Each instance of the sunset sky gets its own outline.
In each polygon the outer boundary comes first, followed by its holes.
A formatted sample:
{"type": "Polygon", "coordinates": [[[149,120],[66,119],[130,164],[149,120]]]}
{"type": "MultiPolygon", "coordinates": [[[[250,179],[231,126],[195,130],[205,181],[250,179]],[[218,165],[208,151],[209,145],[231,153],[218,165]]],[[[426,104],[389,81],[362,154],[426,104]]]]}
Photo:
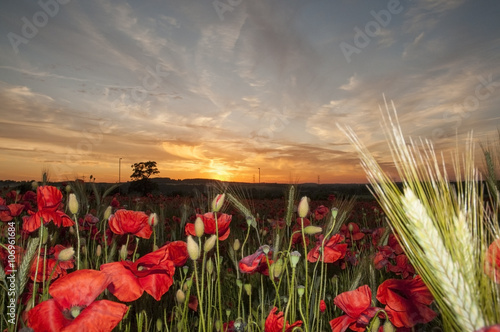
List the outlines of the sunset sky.
{"type": "Polygon", "coordinates": [[[496,136],[500,124],[500,1],[464,0],[419,1],[401,0],[366,1],[354,0],[323,1],[277,0],[273,1],[227,0],[205,1],[157,0],[137,1],[59,0],[23,1],[0,1],[0,180],[40,180],[43,170],[48,170],[51,181],[93,177],[99,182],[117,182],[121,157],[121,181],[127,181],[132,172],[131,163],[156,160],[161,176],[175,179],[204,178],[250,182],[257,181],[260,167],[262,182],[314,182],[329,183],[366,182],[358,157],[337,125],[350,126],[384,164],[390,157],[381,124],[379,107],[384,101],[383,96],[394,101],[405,135],[431,138],[439,151],[446,151],[473,130],[475,139],[481,142],[496,136]]]}

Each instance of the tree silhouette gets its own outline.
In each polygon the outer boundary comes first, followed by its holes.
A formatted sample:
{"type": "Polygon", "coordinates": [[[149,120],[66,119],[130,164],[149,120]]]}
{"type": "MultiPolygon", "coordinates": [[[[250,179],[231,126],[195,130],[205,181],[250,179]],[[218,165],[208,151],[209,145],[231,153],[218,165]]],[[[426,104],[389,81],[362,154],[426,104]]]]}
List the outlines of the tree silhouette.
{"type": "Polygon", "coordinates": [[[131,165],[132,170],[133,168],[133,174],[129,177],[133,180],[145,180],[149,179],[150,176],[155,174],[159,174],[159,171],[157,167],[157,163],[154,161],[148,161],[146,162],[142,162],[131,165]]]}

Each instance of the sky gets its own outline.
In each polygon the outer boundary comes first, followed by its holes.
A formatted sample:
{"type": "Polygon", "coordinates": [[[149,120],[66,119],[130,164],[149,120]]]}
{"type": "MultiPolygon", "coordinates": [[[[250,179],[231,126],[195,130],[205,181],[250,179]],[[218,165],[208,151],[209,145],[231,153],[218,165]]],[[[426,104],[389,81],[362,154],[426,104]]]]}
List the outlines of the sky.
{"type": "Polygon", "coordinates": [[[205,1],[183,0],[108,1],[44,0],[37,1],[7,0],[0,3],[0,180],[40,180],[43,170],[55,181],[95,178],[97,182],[127,181],[132,173],[131,164],[150,160],[156,161],[160,172],[157,176],[175,179],[210,178],[228,181],[259,182],[274,182],[366,183],[366,178],[354,149],[337,125],[351,127],[383,165],[390,165],[390,153],[381,123],[380,105],[384,105],[384,97],[394,102],[403,131],[409,137],[427,137],[444,156],[472,130],[476,141],[482,142],[498,136],[500,125],[500,1],[466,0],[417,1],[405,0],[336,0],[277,0],[273,1],[225,0],[205,1]]]}

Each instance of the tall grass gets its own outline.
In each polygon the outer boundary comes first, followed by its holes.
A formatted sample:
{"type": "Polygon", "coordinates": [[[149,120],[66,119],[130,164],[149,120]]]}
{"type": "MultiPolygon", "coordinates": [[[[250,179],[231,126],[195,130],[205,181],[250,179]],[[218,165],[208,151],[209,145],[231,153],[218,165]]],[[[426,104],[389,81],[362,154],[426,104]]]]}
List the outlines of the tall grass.
{"type": "MultiPolygon", "coordinates": [[[[393,161],[403,185],[402,191],[397,184],[382,168],[351,128],[341,128],[346,134],[360,156],[362,166],[371,185],[371,190],[383,209],[393,230],[399,235],[400,241],[413,265],[433,294],[441,312],[444,326],[447,331],[471,331],[500,322],[500,289],[484,272],[485,253],[490,243],[499,236],[498,227],[498,189],[488,181],[486,187],[482,180],[474,158],[474,147],[472,135],[468,136],[465,143],[465,151],[459,152],[458,145],[451,157],[451,164],[446,164],[444,156],[436,154],[431,141],[423,139],[405,139],[397,118],[396,109],[392,103],[392,112],[386,102],[386,112],[381,111],[383,118],[383,124],[393,161]],[[456,183],[451,182],[448,174],[450,168],[456,183]],[[491,195],[484,196],[489,191],[491,195]]],[[[488,174],[494,173],[490,166],[488,174]]]]}

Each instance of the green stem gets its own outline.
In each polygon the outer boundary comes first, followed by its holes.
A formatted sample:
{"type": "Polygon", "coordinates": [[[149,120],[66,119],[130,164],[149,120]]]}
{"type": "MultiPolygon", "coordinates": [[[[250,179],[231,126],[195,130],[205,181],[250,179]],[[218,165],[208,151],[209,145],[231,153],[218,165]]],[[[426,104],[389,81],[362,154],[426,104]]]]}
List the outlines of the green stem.
{"type": "MultiPolygon", "coordinates": [[[[283,327],[282,332],[285,332],[287,318],[291,302],[292,302],[293,295],[291,295],[295,292],[289,291],[290,297],[287,304],[283,318],[283,327]]],[[[293,289],[293,285],[295,282],[295,272],[296,268],[294,267],[292,267],[292,272],[291,287],[288,288],[291,290],[293,289]]]]}
{"type": "Polygon", "coordinates": [[[195,259],[194,264],[194,272],[196,280],[196,288],[198,296],[199,302],[199,308],[201,324],[199,326],[198,330],[199,332],[201,327],[204,331],[206,331],[204,314],[203,309],[202,297],[200,289],[199,281],[198,276],[197,263],[195,259]]]}
{"type": "MultiPolygon", "coordinates": [[[[304,253],[305,279],[305,291],[306,303],[306,307],[309,308],[310,302],[310,295],[308,289],[308,281],[309,277],[308,272],[307,248],[304,230],[304,222],[302,216],[301,218],[301,229],[303,244],[304,249],[304,253]]],[[[304,325],[308,325],[309,323],[309,311],[306,311],[306,316],[307,320],[304,320],[304,325]]]]}
{"type": "Polygon", "coordinates": [[[79,226],[76,214],[73,214],[73,218],[75,222],[76,233],[77,239],[77,270],[81,269],[80,268],[80,241],[79,230],[79,226]]]}
{"type": "Polygon", "coordinates": [[[217,214],[218,213],[214,212],[214,216],[216,227],[216,242],[217,262],[217,284],[218,298],[218,302],[219,318],[221,325],[223,321],[222,310],[221,290],[220,271],[220,261],[219,240],[219,230],[218,225],[217,214]]]}

